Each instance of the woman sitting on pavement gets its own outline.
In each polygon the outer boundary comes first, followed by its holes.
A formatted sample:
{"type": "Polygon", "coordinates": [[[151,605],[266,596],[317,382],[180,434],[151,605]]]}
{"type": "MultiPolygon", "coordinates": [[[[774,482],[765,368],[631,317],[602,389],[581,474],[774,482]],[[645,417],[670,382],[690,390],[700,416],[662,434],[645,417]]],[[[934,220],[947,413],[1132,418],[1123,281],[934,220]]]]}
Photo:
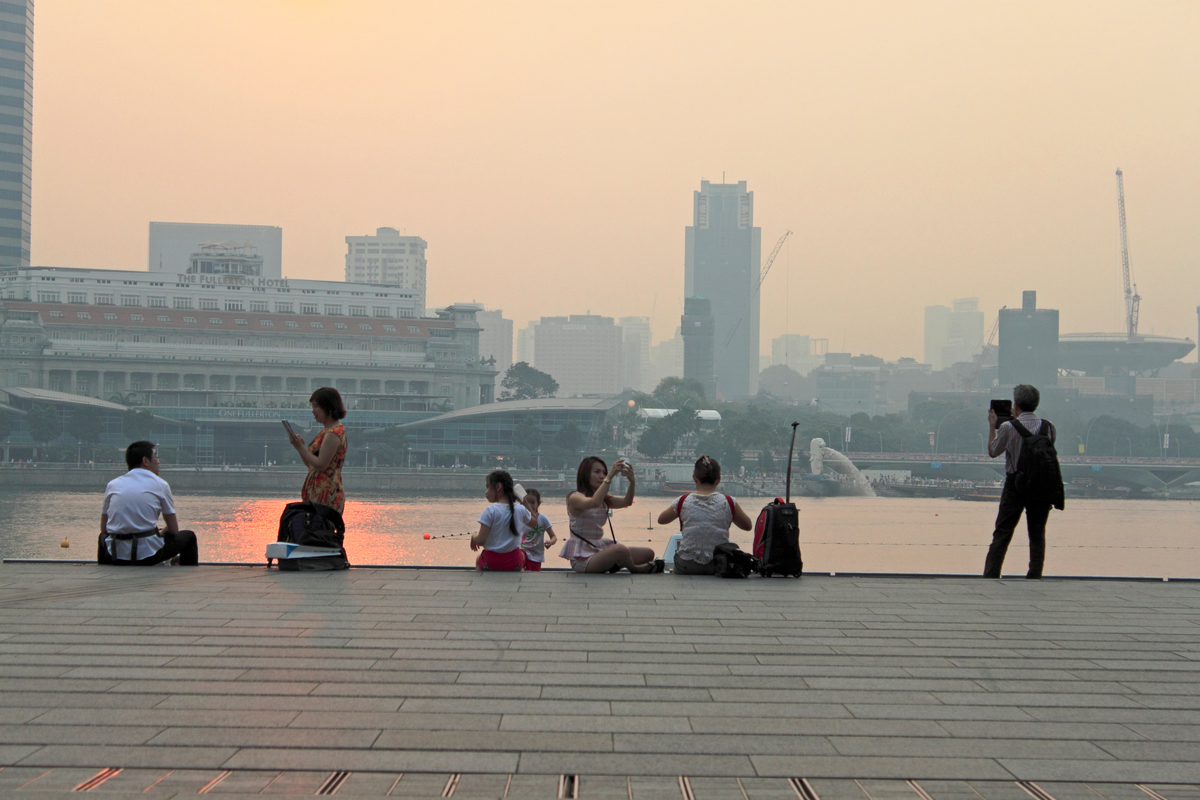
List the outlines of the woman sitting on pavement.
{"type": "Polygon", "coordinates": [[[664,567],[663,561],[654,557],[654,550],[646,547],[630,547],[605,537],[605,527],[609,517],[609,509],[625,508],[634,504],[635,478],[631,465],[619,458],[610,470],[600,457],[592,456],[582,461],[577,471],[577,490],[568,494],[567,507],[570,533],[559,555],[569,560],[573,571],[581,573],[597,573],[616,572],[623,568],[632,573],[661,573],[664,567]],[[613,478],[620,475],[628,479],[628,488],[624,496],[615,498],[608,495],[613,478]]]}
{"type": "Polygon", "coordinates": [[[715,575],[713,552],[717,545],[728,542],[730,525],[735,524],[742,530],[751,530],[752,521],[735,499],[716,491],[721,479],[720,464],[714,459],[703,454],[695,463],[693,478],[696,490],[680,498],[659,515],[658,524],[666,525],[678,518],[681,522],[682,539],[675,554],[674,573],[686,575],[715,575]]]}

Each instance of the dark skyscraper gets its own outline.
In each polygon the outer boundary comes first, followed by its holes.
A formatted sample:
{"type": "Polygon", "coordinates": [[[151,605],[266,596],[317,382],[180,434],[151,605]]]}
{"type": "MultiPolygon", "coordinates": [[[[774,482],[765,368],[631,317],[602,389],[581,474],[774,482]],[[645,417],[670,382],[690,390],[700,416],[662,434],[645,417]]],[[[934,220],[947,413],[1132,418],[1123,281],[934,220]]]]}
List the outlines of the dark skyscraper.
{"type": "Polygon", "coordinates": [[[707,298],[691,297],[685,299],[684,315],[681,320],[681,331],[684,343],[684,378],[692,378],[698,380],[704,387],[707,399],[711,402],[715,399],[714,352],[714,327],[711,302],[707,298]]]}
{"type": "Polygon", "coordinates": [[[34,11],[34,0],[9,0],[0,4],[0,266],[28,266],[30,262],[31,141],[34,11]]]}
{"type": "Polygon", "coordinates": [[[722,399],[744,398],[757,394],[759,358],[759,297],[756,291],[761,261],[761,229],[753,226],[753,193],[746,190],[746,182],[713,184],[702,180],[701,189],[694,193],[693,225],[686,228],[685,249],[685,298],[704,297],[712,303],[714,366],[716,390],[722,399]]]}
{"type": "Polygon", "coordinates": [[[999,313],[999,385],[1006,389],[1019,384],[1031,384],[1043,390],[1057,385],[1058,363],[1059,310],[1036,309],[1036,291],[1024,291],[1021,309],[1002,309],[999,313]]]}

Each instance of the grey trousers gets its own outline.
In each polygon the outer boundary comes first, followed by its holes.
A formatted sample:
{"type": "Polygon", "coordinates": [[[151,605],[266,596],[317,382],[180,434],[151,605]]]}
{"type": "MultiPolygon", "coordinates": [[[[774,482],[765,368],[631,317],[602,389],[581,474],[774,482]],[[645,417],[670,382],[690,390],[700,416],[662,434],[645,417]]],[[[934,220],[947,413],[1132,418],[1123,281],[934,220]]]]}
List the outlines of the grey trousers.
{"type": "Polygon", "coordinates": [[[689,575],[715,575],[715,560],[702,563],[683,558],[676,555],[674,563],[674,571],[676,574],[689,575]]]}

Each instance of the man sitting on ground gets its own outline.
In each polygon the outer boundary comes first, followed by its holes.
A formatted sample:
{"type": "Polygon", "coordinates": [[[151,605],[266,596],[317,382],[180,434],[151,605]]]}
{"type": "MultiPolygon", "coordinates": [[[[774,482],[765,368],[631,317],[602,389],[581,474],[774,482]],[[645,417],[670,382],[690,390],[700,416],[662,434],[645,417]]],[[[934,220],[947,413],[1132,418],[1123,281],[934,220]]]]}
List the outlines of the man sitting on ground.
{"type": "Polygon", "coordinates": [[[195,534],[191,531],[180,531],[169,485],[158,476],[160,462],[155,445],[147,441],[137,441],[126,447],[125,456],[129,472],[108,483],[103,503],[98,550],[98,563],[104,564],[148,566],[178,557],[177,563],[188,566],[198,565],[198,547],[195,534]],[[160,513],[166,530],[156,528],[160,513]]]}

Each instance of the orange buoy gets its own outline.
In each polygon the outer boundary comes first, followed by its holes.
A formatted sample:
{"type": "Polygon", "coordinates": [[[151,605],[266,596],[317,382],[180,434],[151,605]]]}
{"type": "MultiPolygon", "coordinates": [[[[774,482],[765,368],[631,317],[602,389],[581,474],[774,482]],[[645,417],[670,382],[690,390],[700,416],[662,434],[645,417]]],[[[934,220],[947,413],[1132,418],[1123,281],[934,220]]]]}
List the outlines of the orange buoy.
{"type": "Polygon", "coordinates": [[[427,540],[431,538],[430,534],[429,533],[425,533],[423,538],[427,540]]]}
{"type": "Polygon", "coordinates": [[[65,539],[60,542],[60,547],[63,548],[69,548],[69,541],[65,539]]]}

